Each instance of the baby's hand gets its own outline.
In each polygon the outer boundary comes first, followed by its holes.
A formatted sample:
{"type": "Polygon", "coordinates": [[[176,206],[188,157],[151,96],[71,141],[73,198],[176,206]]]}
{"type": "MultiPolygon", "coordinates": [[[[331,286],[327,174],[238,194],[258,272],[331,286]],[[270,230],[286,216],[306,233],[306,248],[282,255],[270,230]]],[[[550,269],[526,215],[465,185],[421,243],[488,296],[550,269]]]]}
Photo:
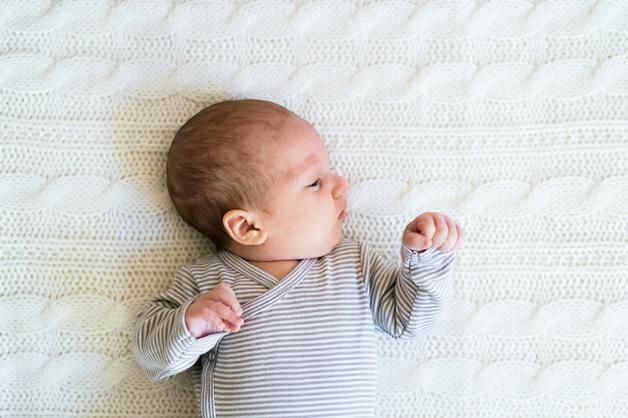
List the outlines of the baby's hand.
{"type": "Polygon", "coordinates": [[[222,282],[210,291],[203,293],[194,300],[187,309],[185,315],[185,324],[190,333],[197,338],[201,338],[210,334],[227,330],[231,332],[238,332],[244,321],[241,317],[242,311],[234,292],[228,284],[222,282]]]}
{"type": "Polygon", "coordinates": [[[425,250],[431,247],[436,247],[443,252],[457,249],[464,241],[463,233],[459,225],[455,223],[452,219],[442,214],[434,212],[425,212],[417,217],[411,222],[406,227],[403,234],[403,243],[409,248],[420,251],[425,250]]]}

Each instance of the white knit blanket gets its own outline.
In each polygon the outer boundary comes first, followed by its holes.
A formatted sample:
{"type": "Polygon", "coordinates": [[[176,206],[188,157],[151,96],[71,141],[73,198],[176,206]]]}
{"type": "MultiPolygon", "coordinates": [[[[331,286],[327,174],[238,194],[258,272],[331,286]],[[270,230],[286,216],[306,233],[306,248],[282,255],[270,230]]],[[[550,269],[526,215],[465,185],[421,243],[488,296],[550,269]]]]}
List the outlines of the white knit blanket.
{"type": "Polygon", "coordinates": [[[0,417],[192,417],[197,415],[191,369],[169,381],[151,384],[132,357],[129,337],[138,311],[169,284],[177,267],[213,250],[208,240],[179,219],[165,188],[165,155],[176,128],[205,105],[229,98],[259,98],[276,101],[313,123],[326,142],[335,170],[350,180],[350,215],[345,224],[345,236],[366,241],[397,262],[404,225],[424,211],[440,211],[461,224],[467,240],[457,255],[451,301],[437,334],[405,342],[380,336],[378,416],[413,417],[628,417],[628,2],[623,0],[372,1],[324,0],[302,1],[16,1],[0,3],[0,262],[0,417]]]}

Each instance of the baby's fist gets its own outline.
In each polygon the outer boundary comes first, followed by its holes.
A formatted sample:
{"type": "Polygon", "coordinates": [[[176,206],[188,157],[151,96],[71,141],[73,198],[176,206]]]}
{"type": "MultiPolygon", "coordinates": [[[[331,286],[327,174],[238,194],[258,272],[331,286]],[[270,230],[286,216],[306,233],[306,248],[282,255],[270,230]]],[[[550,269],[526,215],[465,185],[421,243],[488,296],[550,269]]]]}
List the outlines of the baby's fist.
{"type": "Polygon", "coordinates": [[[425,212],[417,217],[406,226],[403,236],[403,242],[408,248],[419,251],[426,250],[432,246],[443,252],[456,249],[461,246],[464,240],[462,229],[450,218],[442,214],[434,212],[425,212]]]}
{"type": "Polygon", "coordinates": [[[210,291],[200,294],[189,306],[184,315],[186,327],[191,334],[196,338],[201,338],[213,333],[226,331],[233,332],[239,331],[244,321],[241,317],[242,310],[232,288],[224,282],[221,282],[210,291]]]}

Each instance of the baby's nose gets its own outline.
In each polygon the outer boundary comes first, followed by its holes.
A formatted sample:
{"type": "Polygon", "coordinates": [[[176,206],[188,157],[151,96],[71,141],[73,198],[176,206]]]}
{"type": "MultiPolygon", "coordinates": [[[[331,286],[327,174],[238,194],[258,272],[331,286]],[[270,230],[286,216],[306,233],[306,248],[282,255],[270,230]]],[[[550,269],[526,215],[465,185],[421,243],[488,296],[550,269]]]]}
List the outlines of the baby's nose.
{"type": "Polygon", "coordinates": [[[348,181],[342,176],[337,176],[337,182],[334,188],[334,198],[338,198],[342,197],[345,191],[348,187],[348,181]]]}
{"type": "Polygon", "coordinates": [[[347,206],[346,208],[347,212],[353,211],[353,207],[356,200],[355,198],[353,189],[349,187],[346,192],[345,195],[346,202],[347,206]]]}

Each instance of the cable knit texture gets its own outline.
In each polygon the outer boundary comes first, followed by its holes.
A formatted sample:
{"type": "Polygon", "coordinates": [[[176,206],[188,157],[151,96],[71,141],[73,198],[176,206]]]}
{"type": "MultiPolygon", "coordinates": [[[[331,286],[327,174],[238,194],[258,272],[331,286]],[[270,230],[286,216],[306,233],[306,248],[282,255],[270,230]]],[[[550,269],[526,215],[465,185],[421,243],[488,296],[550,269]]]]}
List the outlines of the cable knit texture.
{"type": "Polygon", "coordinates": [[[167,381],[151,383],[133,359],[130,333],[139,310],[169,285],[177,268],[213,251],[210,242],[178,218],[165,187],[165,156],[176,129],[203,106],[229,98],[260,98],[274,101],[310,120],[322,135],[335,170],[349,179],[349,216],[344,225],[346,237],[362,240],[397,263],[404,225],[424,211],[438,211],[453,217],[465,231],[465,245],[458,251],[450,300],[436,333],[405,341],[379,335],[377,416],[412,417],[628,417],[628,2],[623,0],[471,1],[324,0],[298,1],[3,1],[0,10],[0,261],[0,416],[127,417],[197,417],[192,368],[167,381]]]}

